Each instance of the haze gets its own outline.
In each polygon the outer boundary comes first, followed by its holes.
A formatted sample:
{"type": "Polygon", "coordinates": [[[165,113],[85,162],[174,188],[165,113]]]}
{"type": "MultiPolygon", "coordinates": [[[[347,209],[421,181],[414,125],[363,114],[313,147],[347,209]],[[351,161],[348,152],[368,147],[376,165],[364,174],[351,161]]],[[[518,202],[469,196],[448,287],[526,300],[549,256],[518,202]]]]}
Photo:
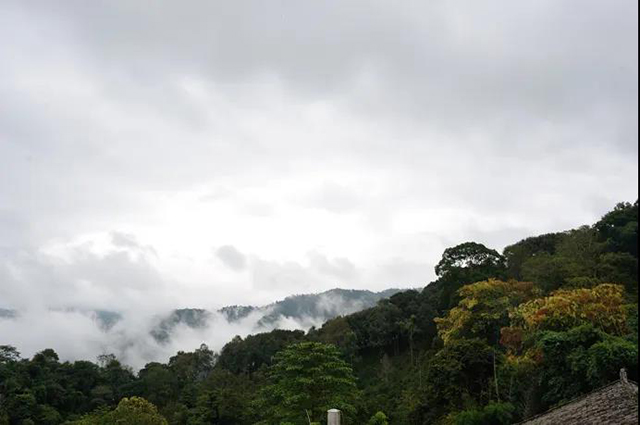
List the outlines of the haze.
{"type": "Polygon", "coordinates": [[[64,309],[104,309],[140,313],[140,317],[176,307],[215,308],[230,304],[265,304],[292,294],[318,292],[334,287],[370,289],[423,287],[434,278],[433,269],[445,248],[471,239],[498,250],[529,235],[562,230],[593,222],[618,202],[638,199],[638,3],[633,1],[348,1],[206,1],[154,2],[123,0],[50,2],[4,0],[0,10],[0,308],[28,310],[21,326],[0,326],[0,343],[17,343],[25,354],[54,343],[44,336],[67,332],[67,358],[96,354],[73,345],[93,334],[69,317],[57,322],[42,312],[64,309]]]}

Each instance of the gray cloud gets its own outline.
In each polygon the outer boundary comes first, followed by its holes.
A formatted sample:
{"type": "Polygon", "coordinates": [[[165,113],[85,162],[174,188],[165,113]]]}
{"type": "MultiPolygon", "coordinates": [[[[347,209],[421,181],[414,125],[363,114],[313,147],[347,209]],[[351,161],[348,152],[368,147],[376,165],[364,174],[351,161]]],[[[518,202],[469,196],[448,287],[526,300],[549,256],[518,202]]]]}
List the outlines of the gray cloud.
{"type": "Polygon", "coordinates": [[[169,284],[152,263],[150,257],[144,252],[135,252],[119,249],[111,249],[98,254],[90,243],[72,247],[62,256],[46,254],[41,252],[23,251],[7,256],[0,261],[0,274],[2,278],[0,289],[0,298],[6,306],[18,308],[66,308],[71,307],[112,310],[127,309],[141,309],[150,311],[170,305],[169,284]]]}
{"type": "Polygon", "coordinates": [[[339,285],[372,289],[394,286],[412,287],[433,279],[433,267],[446,247],[472,238],[498,249],[525,236],[591,223],[619,201],[638,198],[638,4],[624,0],[571,2],[567,0],[513,1],[382,1],[268,2],[248,0],[230,2],[197,0],[152,6],[131,0],[50,2],[8,0],[0,5],[0,299],[7,306],[63,306],[160,309],[170,307],[269,302],[292,293],[319,291],[339,285]],[[223,240],[227,245],[216,250],[218,261],[211,261],[211,242],[223,240]]]}
{"type": "MultiPolygon", "coordinates": [[[[147,99],[146,104],[185,117],[193,116],[194,111],[172,88],[159,89],[167,79],[180,74],[200,76],[223,85],[223,91],[234,93],[237,87],[267,74],[307,99],[339,98],[358,112],[375,114],[377,119],[398,120],[413,127],[420,123],[465,133],[479,127],[486,131],[514,131],[516,137],[521,125],[557,125],[586,118],[615,120],[622,124],[631,117],[637,100],[635,72],[637,73],[636,6],[620,0],[604,5],[597,1],[585,1],[577,11],[571,1],[514,3],[502,1],[478,2],[405,2],[391,6],[384,2],[326,2],[310,5],[292,1],[266,5],[260,1],[222,2],[191,1],[189,5],[165,5],[152,11],[145,6],[125,1],[100,2],[89,5],[75,0],[53,8],[46,2],[32,2],[30,7],[14,7],[32,21],[49,23],[45,28],[70,44],[88,68],[104,69],[102,81],[132,101],[147,99]]],[[[634,148],[628,139],[592,142],[622,144],[628,148],[634,148]]],[[[508,151],[521,144],[511,139],[500,147],[508,151]]]]}
{"type": "Polygon", "coordinates": [[[230,245],[225,245],[217,249],[216,252],[217,257],[224,263],[224,265],[235,271],[243,271],[246,267],[247,260],[244,254],[237,250],[234,246],[230,245]]]}
{"type": "Polygon", "coordinates": [[[338,258],[330,259],[318,252],[310,252],[308,256],[311,266],[319,272],[336,278],[342,280],[353,281],[357,274],[356,266],[347,258],[338,258]]]}

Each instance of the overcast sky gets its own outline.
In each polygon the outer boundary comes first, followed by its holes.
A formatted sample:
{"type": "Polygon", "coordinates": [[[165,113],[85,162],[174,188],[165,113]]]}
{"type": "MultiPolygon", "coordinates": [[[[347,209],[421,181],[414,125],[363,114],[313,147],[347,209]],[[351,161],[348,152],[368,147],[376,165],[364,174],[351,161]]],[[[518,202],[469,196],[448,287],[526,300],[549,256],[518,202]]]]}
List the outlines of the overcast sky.
{"type": "Polygon", "coordinates": [[[524,237],[594,222],[619,201],[635,201],[638,190],[638,4],[635,0],[425,1],[263,1],[3,0],[0,4],[0,308],[67,307],[126,309],[264,303],[295,293],[315,292],[334,287],[375,289],[423,286],[433,279],[433,268],[445,248],[471,239],[499,249],[524,237]]]}

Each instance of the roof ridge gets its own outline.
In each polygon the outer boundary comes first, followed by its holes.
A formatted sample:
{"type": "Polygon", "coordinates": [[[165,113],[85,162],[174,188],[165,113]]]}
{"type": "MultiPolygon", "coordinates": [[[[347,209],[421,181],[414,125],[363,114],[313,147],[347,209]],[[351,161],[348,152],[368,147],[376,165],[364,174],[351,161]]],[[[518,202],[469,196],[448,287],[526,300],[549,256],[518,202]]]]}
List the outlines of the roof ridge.
{"type": "MultiPolygon", "coordinates": [[[[595,393],[616,385],[617,384],[624,384],[621,378],[608,384],[593,390],[588,393],[576,397],[562,404],[556,406],[546,411],[533,416],[526,419],[514,425],[520,425],[536,419],[540,417],[545,416],[550,413],[586,398],[595,393]]],[[[629,383],[637,386],[638,384],[633,381],[629,380],[629,383]]]]}

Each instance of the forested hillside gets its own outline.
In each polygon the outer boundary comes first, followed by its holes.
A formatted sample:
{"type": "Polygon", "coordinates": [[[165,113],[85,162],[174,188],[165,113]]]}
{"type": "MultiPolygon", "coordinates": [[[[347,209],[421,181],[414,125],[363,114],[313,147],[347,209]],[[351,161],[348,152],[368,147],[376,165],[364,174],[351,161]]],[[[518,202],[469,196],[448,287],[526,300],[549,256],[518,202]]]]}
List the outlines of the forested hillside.
{"type": "Polygon", "coordinates": [[[230,306],[224,307],[214,312],[202,309],[185,308],[172,311],[168,316],[162,318],[156,326],[150,332],[158,342],[162,342],[169,339],[174,328],[179,325],[184,325],[191,328],[203,328],[215,326],[215,315],[220,314],[227,322],[232,323],[240,322],[252,316],[251,327],[256,331],[265,331],[277,328],[280,323],[288,321],[306,329],[316,323],[322,323],[337,316],[353,313],[376,305],[379,300],[386,298],[400,291],[396,289],[390,289],[379,292],[374,292],[366,290],[346,290],[337,288],[316,294],[309,294],[295,295],[265,306],[230,306]]]}
{"type": "Polygon", "coordinates": [[[631,379],[638,380],[638,202],[620,204],[594,224],[569,231],[532,237],[509,246],[501,253],[472,241],[447,249],[436,267],[437,279],[423,289],[400,292],[366,310],[333,319],[309,332],[278,330],[231,340],[216,354],[205,345],[193,352],[179,352],[166,364],[150,363],[136,373],[108,354],[94,361],[60,362],[54,350],[46,349],[30,359],[22,359],[14,347],[0,346],[0,424],[113,424],[117,423],[176,424],[305,424],[323,421],[325,409],[333,407],[343,410],[347,424],[421,425],[426,424],[511,424],[615,380],[621,367],[627,368],[631,379]]]}
{"type": "MultiPolygon", "coordinates": [[[[389,289],[378,292],[366,290],[349,290],[336,288],[319,293],[292,295],[267,305],[253,306],[249,305],[241,306],[234,305],[216,309],[194,308],[169,309],[147,306],[143,309],[126,309],[119,311],[117,301],[110,305],[112,309],[96,309],[78,307],[78,301],[72,297],[64,299],[64,307],[23,309],[0,308],[0,328],[9,329],[8,340],[1,341],[6,332],[0,331],[0,344],[12,343],[18,337],[27,335],[18,334],[20,329],[37,329],[49,320],[62,320],[66,322],[58,327],[64,331],[82,328],[85,334],[74,337],[68,334],[66,341],[74,341],[71,347],[61,339],[49,344],[56,344],[49,347],[60,351],[62,357],[71,355],[73,360],[91,358],[104,353],[112,353],[122,362],[138,369],[150,362],[166,362],[176,351],[185,347],[193,349],[205,340],[217,352],[236,335],[244,336],[279,329],[300,329],[306,331],[340,315],[347,315],[375,306],[379,300],[387,298],[401,290],[389,289]]],[[[28,339],[35,342],[23,348],[33,356],[40,348],[37,335],[28,335],[28,339]]],[[[13,307],[5,300],[0,298],[0,307],[13,307]]],[[[216,301],[203,297],[201,304],[206,305],[216,301]]]]}

